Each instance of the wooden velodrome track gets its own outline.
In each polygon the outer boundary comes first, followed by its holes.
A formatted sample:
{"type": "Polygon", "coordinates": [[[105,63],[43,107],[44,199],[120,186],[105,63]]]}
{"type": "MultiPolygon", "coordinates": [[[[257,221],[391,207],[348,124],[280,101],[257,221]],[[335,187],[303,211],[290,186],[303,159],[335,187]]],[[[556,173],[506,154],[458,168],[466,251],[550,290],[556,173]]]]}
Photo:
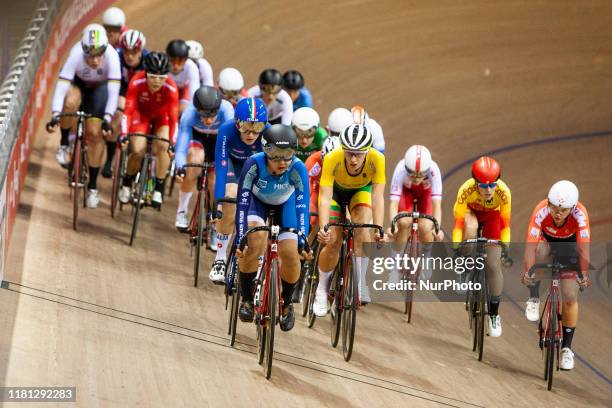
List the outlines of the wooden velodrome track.
{"type": "MultiPolygon", "coordinates": [[[[108,209],[110,182],[101,178],[101,208],[80,213],[81,232],[73,232],[64,175],[53,156],[59,137],[38,133],[12,243],[7,275],[8,290],[0,290],[0,385],[22,386],[49,385],[78,387],[78,407],[134,406],[427,406],[612,406],[610,305],[583,305],[573,347],[580,357],[574,371],[558,373],[552,393],[545,390],[535,325],[526,321],[520,308],[506,301],[501,307],[505,331],[500,339],[487,339],[484,361],[479,363],[470,350],[466,315],[460,304],[418,303],[413,325],[404,324],[398,304],[371,305],[359,312],[355,353],[350,363],[345,363],[340,351],[329,347],[329,322],[320,320],[309,330],[300,317],[293,332],[278,334],[273,377],[267,382],[255,360],[254,328],[240,324],[237,350],[227,347],[226,320],[221,291],[204,279],[198,289],[192,286],[192,266],[186,237],[173,230],[176,197],[166,202],[161,213],[144,210],[139,236],[133,248],[127,245],[131,220],[128,210],[112,221],[108,209]]],[[[239,67],[250,85],[264,67],[300,68],[315,97],[315,106],[324,119],[333,107],[362,103],[386,131],[388,168],[393,168],[409,144],[422,143],[429,146],[444,173],[483,152],[559,136],[611,131],[612,5],[609,1],[497,1],[400,1],[286,2],[162,0],[118,1],[127,14],[129,26],[146,32],[149,49],[163,49],[168,40],[178,37],[200,39],[216,73],[226,65],[239,67]]],[[[591,216],[593,240],[600,242],[612,241],[611,216],[612,138],[604,135],[509,149],[496,155],[513,194],[513,237],[522,241],[530,213],[553,181],[566,177],[576,182],[591,216]]],[[[464,165],[445,178],[444,227],[450,228],[452,203],[459,184],[470,175],[464,165]]],[[[208,269],[210,255],[202,264],[208,269]]]]}

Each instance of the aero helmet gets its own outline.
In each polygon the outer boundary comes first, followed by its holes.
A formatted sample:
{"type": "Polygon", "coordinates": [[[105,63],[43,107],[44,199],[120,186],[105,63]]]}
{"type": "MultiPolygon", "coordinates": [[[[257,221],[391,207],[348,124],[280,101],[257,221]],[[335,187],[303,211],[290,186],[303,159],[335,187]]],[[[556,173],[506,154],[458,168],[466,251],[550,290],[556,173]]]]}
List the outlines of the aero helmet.
{"type": "Polygon", "coordinates": [[[245,122],[267,122],[267,109],[262,99],[258,98],[250,97],[249,98],[245,98],[239,101],[235,108],[235,119],[245,122]]]}
{"type": "Polygon", "coordinates": [[[348,126],[341,132],[340,137],[342,148],[349,151],[366,151],[372,146],[372,135],[369,129],[365,125],[357,124],[352,124],[348,126]]]}
{"type": "Polygon", "coordinates": [[[301,73],[295,70],[289,70],[284,73],[282,77],[282,86],[287,89],[294,90],[299,90],[304,87],[304,79],[301,73]]]}
{"type": "Polygon", "coordinates": [[[120,8],[116,7],[110,7],[104,12],[102,17],[103,25],[114,27],[125,27],[125,14],[120,8]]]}
{"type": "Polygon", "coordinates": [[[329,115],[327,123],[328,130],[333,133],[339,134],[349,125],[353,123],[352,114],[348,109],[344,108],[335,108],[329,115]]]}
{"type": "Polygon", "coordinates": [[[578,202],[579,197],[579,193],[578,189],[575,184],[570,181],[566,180],[562,180],[555,183],[550,189],[548,195],[548,200],[550,204],[563,208],[573,208],[578,202]]]}
{"type": "Polygon", "coordinates": [[[90,24],[84,29],[82,37],[81,44],[83,51],[86,55],[94,54],[99,55],[104,53],[108,45],[108,39],[106,34],[106,30],[101,25],[97,24],[90,24]]]}
{"type": "Polygon", "coordinates": [[[201,43],[197,41],[193,40],[187,40],[186,43],[188,47],[188,57],[194,59],[198,59],[203,58],[204,50],[204,49],[201,43]]]}
{"type": "Polygon", "coordinates": [[[410,173],[425,173],[430,169],[432,161],[431,154],[429,150],[425,146],[419,145],[412,145],[406,152],[404,158],[404,163],[406,170],[410,173]]]}
{"type": "Polygon", "coordinates": [[[150,52],[144,59],[143,63],[145,71],[152,74],[159,75],[167,75],[170,69],[170,65],[168,57],[166,54],[158,52],[150,52]]]}
{"type": "Polygon", "coordinates": [[[119,43],[121,48],[127,50],[140,50],[145,47],[146,39],[143,33],[137,30],[130,29],[121,34],[119,43]]]}
{"type": "Polygon", "coordinates": [[[477,182],[482,183],[491,183],[496,181],[499,179],[501,170],[499,164],[493,158],[486,156],[482,156],[475,161],[472,166],[472,176],[477,182]]]}

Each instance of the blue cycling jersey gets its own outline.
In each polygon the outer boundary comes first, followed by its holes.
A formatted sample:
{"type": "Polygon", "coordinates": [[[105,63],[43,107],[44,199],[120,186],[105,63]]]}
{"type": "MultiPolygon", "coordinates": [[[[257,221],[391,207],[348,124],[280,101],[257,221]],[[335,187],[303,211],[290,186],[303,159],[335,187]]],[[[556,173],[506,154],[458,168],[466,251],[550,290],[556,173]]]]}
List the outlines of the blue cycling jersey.
{"type": "Polygon", "coordinates": [[[300,93],[298,97],[293,103],[293,109],[294,111],[302,107],[308,107],[312,108],[313,107],[313,103],[312,96],[310,92],[307,88],[303,87],[300,91],[300,93]]]}
{"type": "Polygon", "coordinates": [[[252,201],[258,201],[267,206],[283,206],[282,222],[284,227],[296,227],[307,236],[309,225],[309,182],[306,167],[302,161],[295,156],[283,175],[277,176],[271,175],[267,167],[265,153],[261,152],[251,156],[244,164],[238,185],[238,197],[236,221],[237,240],[241,239],[248,229],[248,220],[247,215],[254,214],[259,215],[260,211],[252,201]]]}
{"type": "Polygon", "coordinates": [[[261,136],[257,138],[256,142],[251,145],[244,144],[240,137],[240,133],[237,128],[235,120],[229,120],[219,127],[215,149],[215,169],[216,175],[214,197],[215,200],[224,198],[227,179],[228,168],[231,162],[241,164],[254,154],[262,151],[261,136]]]}
{"type": "Polygon", "coordinates": [[[182,168],[186,163],[186,158],[194,132],[204,135],[217,135],[219,129],[222,124],[229,120],[234,119],[234,109],[230,102],[223,99],[219,111],[213,123],[209,126],[204,124],[201,117],[198,113],[193,104],[190,104],[183,112],[181,116],[176,144],[176,168],[182,168]]]}

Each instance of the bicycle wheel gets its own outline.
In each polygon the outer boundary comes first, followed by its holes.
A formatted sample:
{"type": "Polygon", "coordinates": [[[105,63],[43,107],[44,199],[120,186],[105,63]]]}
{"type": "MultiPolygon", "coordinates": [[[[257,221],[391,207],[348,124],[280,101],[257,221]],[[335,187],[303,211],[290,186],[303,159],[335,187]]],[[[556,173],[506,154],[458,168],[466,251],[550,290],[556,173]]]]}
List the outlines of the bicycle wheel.
{"type": "Polygon", "coordinates": [[[340,255],[340,261],[337,266],[332,277],[332,288],[334,289],[333,296],[333,301],[331,307],[331,343],[334,348],[337,346],[339,339],[343,310],[341,294],[343,290],[342,275],[341,271],[344,269],[344,265],[345,243],[343,244],[340,255]]]}
{"type": "Polygon", "coordinates": [[[273,358],[274,338],[277,314],[278,302],[278,260],[273,258],[270,268],[270,281],[266,283],[268,286],[267,311],[269,318],[264,327],[266,332],[265,352],[266,356],[264,368],[267,380],[271,377],[272,365],[273,358]]]}
{"type": "Polygon", "coordinates": [[[305,291],[308,290],[308,300],[307,309],[308,313],[307,315],[308,327],[312,328],[316,320],[316,315],[314,312],[313,307],[316,296],[316,291],[318,287],[319,281],[318,267],[319,247],[317,242],[317,248],[315,254],[316,254],[310,272],[310,278],[308,282],[308,287],[305,281],[305,291]]]}
{"type": "Polygon", "coordinates": [[[194,270],[194,287],[197,287],[198,283],[199,270],[200,264],[200,255],[201,251],[203,230],[203,224],[204,198],[201,189],[198,193],[196,210],[197,212],[196,230],[195,245],[194,270]]]}
{"type": "Polygon", "coordinates": [[[118,200],[119,191],[123,183],[123,174],[121,174],[123,166],[123,160],[124,158],[123,149],[117,147],[114,154],[112,164],[113,165],[112,172],[112,179],[111,202],[110,209],[112,218],[115,217],[118,200]]]}
{"type": "Polygon", "coordinates": [[[312,275],[313,273],[310,266],[310,262],[304,262],[304,269],[306,269],[304,276],[303,288],[301,293],[300,300],[302,307],[302,311],[301,313],[302,317],[306,317],[308,313],[308,310],[310,302],[310,288],[312,285],[312,275]]]}
{"type": "Polygon", "coordinates": [[[234,346],[235,342],[237,322],[238,318],[238,314],[240,301],[240,282],[237,269],[237,264],[234,258],[232,262],[232,276],[233,280],[232,287],[233,285],[232,291],[231,298],[232,296],[230,315],[230,325],[229,329],[230,339],[230,346],[234,346]]]}
{"type": "Polygon", "coordinates": [[[144,191],[147,184],[147,173],[149,162],[149,157],[145,156],[143,160],[142,166],[140,171],[138,183],[137,188],[138,193],[134,205],[134,210],[135,208],[131,235],[129,245],[132,246],[136,235],[141,207],[144,200],[144,191]]]}
{"type": "Polygon", "coordinates": [[[87,162],[87,158],[86,151],[83,144],[81,142],[80,153],[81,158],[80,163],[80,173],[79,177],[83,195],[82,196],[82,204],[83,208],[87,208],[88,175],[88,171],[89,167],[87,162]]]}
{"type": "Polygon", "coordinates": [[[547,381],[547,389],[551,391],[553,380],[554,364],[556,355],[555,350],[558,346],[556,339],[557,323],[557,319],[556,302],[553,300],[551,304],[547,337],[547,346],[545,364],[545,378],[547,381]]]}
{"type": "Polygon", "coordinates": [[[81,140],[77,138],[75,141],[74,146],[72,166],[72,186],[73,214],[73,228],[76,232],[77,228],[77,224],[79,205],[79,184],[81,176],[80,174],[81,168],[81,159],[82,161],[81,152],[81,140]]]}
{"type": "Polygon", "coordinates": [[[342,342],[344,359],[348,362],[351,358],[354,342],[357,309],[358,295],[357,279],[355,277],[355,271],[353,265],[353,256],[348,256],[345,262],[346,278],[344,282],[344,292],[343,299],[344,307],[342,325],[342,342]]]}
{"type": "Polygon", "coordinates": [[[484,347],[485,318],[486,312],[486,286],[483,284],[481,289],[478,294],[478,304],[477,308],[478,312],[477,314],[478,340],[478,360],[482,362],[484,347]]]}
{"type": "MultiPolygon", "coordinates": [[[[405,314],[407,315],[406,320],[407,324],[411,322],[411,317],[413,308],[414,298],[414,290],[407,290],[405,297],[405,314]]],[[[418,256],[418,239],[414,242],[414,235],[410,240],[407,249],[409,251],[405,251],[405,254],[408,254],[411,258],[416,259],[418,256]]],[[[414,289],[416,283],[418,280],[418,271],[410,274],[410,281],[412,282],[412,286],[414,289]]]]}

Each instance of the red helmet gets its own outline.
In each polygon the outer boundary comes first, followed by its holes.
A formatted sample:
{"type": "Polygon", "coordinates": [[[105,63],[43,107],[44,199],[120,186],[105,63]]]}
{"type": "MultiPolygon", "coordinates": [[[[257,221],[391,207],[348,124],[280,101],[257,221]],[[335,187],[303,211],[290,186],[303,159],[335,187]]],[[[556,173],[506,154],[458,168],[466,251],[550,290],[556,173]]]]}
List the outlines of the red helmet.
{"type": "Polygon", "coordinates": [[[477,182],[484,183],[489,183],[494,182],[498,180],[500,176],[500,167],[498,163],[493,158],[486,156],[482,156],[475,161],[472,166],[472,176],[477,182]]]}

